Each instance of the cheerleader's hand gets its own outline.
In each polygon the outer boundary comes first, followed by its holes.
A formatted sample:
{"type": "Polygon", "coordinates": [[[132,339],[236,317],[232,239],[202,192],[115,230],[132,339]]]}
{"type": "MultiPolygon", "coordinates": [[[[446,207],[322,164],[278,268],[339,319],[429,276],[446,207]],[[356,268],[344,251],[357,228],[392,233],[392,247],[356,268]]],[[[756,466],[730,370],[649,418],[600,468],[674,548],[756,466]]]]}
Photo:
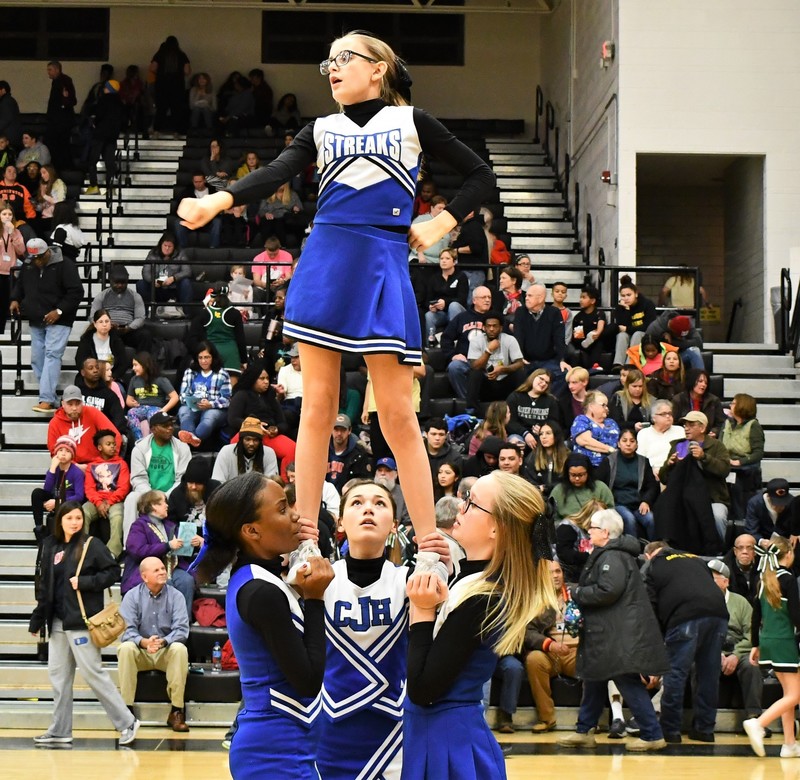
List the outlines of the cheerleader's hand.
{"type": "Polygon", "coordinates": [[[407,588],[407,594],[411,602],[418,611],[432,611],[439,604],[446,600],[448,595],[448,588],[437,575],[428,573],[418,573],[408,579],[407,588]]]}
{"type": "Polygon", "coordinates": [[[417,543],[418,547],[421,552],[433,552],[439,555],[440,561],[445,564],[449,574],[453,574],[453,567],[451,557],[450,546],[442,535],[435,531],[418,539],[415,535],[412,540],[417,543]]]}
{"type": "Polygon", "coordinates": [[[426,249],[430,247],[440,239],[451,231],[457,224],[457,220],[448,211],[443,211],[438,215],[430,220],[412,225],[409,230],[408,237],[409,245],[413,251],[418,251],[426,249]]]}
{"type": "Polygon", "coordinates": [[[203,227],[221,212],[233,207],[233,196],[224,190],[207,196],[201,199],[193,198],[184,198],[178,206],[177,213],[181,220],[180,224],[192,230],[203,227]]]}
{"type": "Polygon", "coordinates": [[[319,556],[308,558],[305,568],[298,576],[295,586],[300,592],[304,599],[321,599],[327,587],[334,578],[334,573],[329,560],[319,556]]]}
{"type": "Polygon", "coordinates": [[[317,543],[319,539],[319,530],[317,521],[307,518],[301,517],[297,520],[300,526],[299,537],[300,541],[310,540],[317,543]]]}

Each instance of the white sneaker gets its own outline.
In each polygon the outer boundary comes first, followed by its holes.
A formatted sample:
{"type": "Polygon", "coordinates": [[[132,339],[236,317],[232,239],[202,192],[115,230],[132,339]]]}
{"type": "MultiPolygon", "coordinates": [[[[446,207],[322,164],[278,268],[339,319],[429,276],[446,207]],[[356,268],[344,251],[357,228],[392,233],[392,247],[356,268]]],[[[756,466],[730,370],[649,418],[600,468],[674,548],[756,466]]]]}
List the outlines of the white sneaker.
{"type": "Polygon", "coordinates": [[[132,726],[122,731],[118,743],[121,747],[130,744],[135,741],[138,730],[141,724],[139,720],[135,719],[132,726]]]}
{"type": "Polygon", "coordinates": [[[431,573],[439,576],[443,584],[447,584],[448,576],[447,568],[444,563],[440,561],[438,554],[433,552],[418,552],[415,566],[414,575],[431,573]]]}
{"type": "Polygon", "coordinates": [[[763,743],[764,735],[764,729],[761,727],[756,718],[751,718],[743,721],[743,727],[749,739],[751,747],[756,755],[760,757],[765,757],[765,751],[763,743]]]}
{"type": "Polygon", "coordinates": [[[781,758],[800,758],[800,744],[794,743],[790,745],[784,743],[781,748],[780,755],[781,758]]]}
{"type": "Polygon", "coordinates": [[[70,736],[59,737],[54,735],[49,732],[45,732],[45,733],[34,737],[33,740],[35,744],[71,744],[74,739],[70,736]]]}
{"type": "Polygon", "coordinates": [[[224,739],[221,744],[223,749],[228,750],[230,750],[231,746],[231,739],[224,739]]]}
{"type": "Polygon", "coordinates": [[[295,551],[289,553],[289,570],[286,578],[286,582],[291,585],[296,585],[298,576],[304,568],[309,558],[322,555],[316,543],[310,540],[303,540],[295,551]]]}

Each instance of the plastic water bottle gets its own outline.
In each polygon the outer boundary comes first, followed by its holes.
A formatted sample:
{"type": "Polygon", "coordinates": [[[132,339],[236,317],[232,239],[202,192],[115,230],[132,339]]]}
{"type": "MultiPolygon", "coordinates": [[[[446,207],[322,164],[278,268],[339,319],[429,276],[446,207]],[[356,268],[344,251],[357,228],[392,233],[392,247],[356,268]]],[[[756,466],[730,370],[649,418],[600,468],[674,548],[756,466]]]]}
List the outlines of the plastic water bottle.
{"type": "Polygon", "coordinates": [[[215,642],[215,643],[212,649],[212,673],[217,673],[221,672],[222,668],[221,657],[222,659],[222,652],[221,647],[219,642],[215,642]]]}
{"type": "Polygon", "coordinates": [[[434,348],[437,346],[436,331],[435,327],[430,327],[428,334],[428,339],[427,344],[429,348],[434,348]]]}

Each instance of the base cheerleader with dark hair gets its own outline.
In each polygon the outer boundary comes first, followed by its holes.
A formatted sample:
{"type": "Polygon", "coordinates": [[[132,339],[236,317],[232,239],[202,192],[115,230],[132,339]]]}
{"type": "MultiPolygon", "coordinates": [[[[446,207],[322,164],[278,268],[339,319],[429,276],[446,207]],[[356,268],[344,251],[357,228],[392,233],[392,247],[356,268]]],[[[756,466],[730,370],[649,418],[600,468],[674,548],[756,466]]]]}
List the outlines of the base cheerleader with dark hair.
{"type": "Polygon", "coordinates": [[[239,666],[244,706],[238,715],[238,728],[233,737],[230,750],[230,770],[234,780],[254,780],[272,776],[284,780],[319,780],[316,759],[321,691],[325,662],[323,593],[334,576],[328,561],[318,557],[310,558],[295,588],[289,587],[281,577],[282,556],[294,550],[303,536],[308,537],[314,530],[300,523],[298,515],[290,508],[281,486],[255,471],[228,481],[214,492],[206,507],[206,546],[194,565],[199,581],[208,582],[229,563],[234,562],[226,597],[226,612],[229,634],[239,666]]]}

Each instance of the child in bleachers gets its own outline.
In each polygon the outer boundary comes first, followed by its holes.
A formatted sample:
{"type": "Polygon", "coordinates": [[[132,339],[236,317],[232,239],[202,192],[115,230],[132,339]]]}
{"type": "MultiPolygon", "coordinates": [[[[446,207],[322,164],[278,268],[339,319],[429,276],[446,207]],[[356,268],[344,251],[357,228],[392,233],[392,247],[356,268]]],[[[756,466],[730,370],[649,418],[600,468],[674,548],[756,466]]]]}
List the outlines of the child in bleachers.
{"type": "Polygon", "coordinates": [[[34,533],[40,542],[51,530],[44,526],[44,513],[54,512],[64,501],[73,501],[84,502],[84,472],[73,462],[76,452],[76,444],[72,438],[65,435],[58,438],[55,443],[49,469],[46,474],[43,487],[33,489],[31,496],[31,505],[35,524],[34,533]]]}
{"type": "Polygon", "coordinates": [[[569,344],[571,339],[572,329],[572,321],[575,313],[567,307],[565,303],[568,293],[568,289],[566,283],[558,281],[552,284],[551,291],[552,305],[561,315],[565,329],[565,343],[569,344]]]}
{"type": "Polygon", "coordinates": [[[149,432],[149,425],[144,432],[143,426],[155,413],[161,411],[167,413],[177,408],[180,402],[179,396],[170,382],[160,375],[160,370],[152,355],[146,352],[138,352],[132,363],[134,376],[129,385],[126,400],[128,425],[133,437],[137,441],[149,432]]]}
{"type": "Polygon", "coordinates": [[[264,243],[265,251],[254,258],[252,266],[253,284],[258,287],[272,291],[285,287],[292,275],[293,267],[293,257],[289,252],[281,248],[281,241],[275,236],[269,236],[264,243]]]}
{"type": "MultiPolygon", "coordinates": [[[[253,302],[253,284],[252,280],[246,278],[244,264],[231,265],[230,272],[229,300],[233,303],[241,303],[248,304],[253,302]]],[[[252,307],[248,306],[236,306],[245,322],[254,317],[254,311],[252,307]]]]}
{"type": "MultiPolygon", "coordinates": [[[[579,301],[580,311],[575,314],[572,321],[572,331],[570,345],[576,360],[577,364],[589,369],[600,368],[599,362],[602,346],[600,340],[606,324],[605,316],[597,309],[598,292],[595,288],[587,286],[581,290],[579,301]]],[[[554,300],[556,295],[556,285],[553,289],[554,300]]]]}

